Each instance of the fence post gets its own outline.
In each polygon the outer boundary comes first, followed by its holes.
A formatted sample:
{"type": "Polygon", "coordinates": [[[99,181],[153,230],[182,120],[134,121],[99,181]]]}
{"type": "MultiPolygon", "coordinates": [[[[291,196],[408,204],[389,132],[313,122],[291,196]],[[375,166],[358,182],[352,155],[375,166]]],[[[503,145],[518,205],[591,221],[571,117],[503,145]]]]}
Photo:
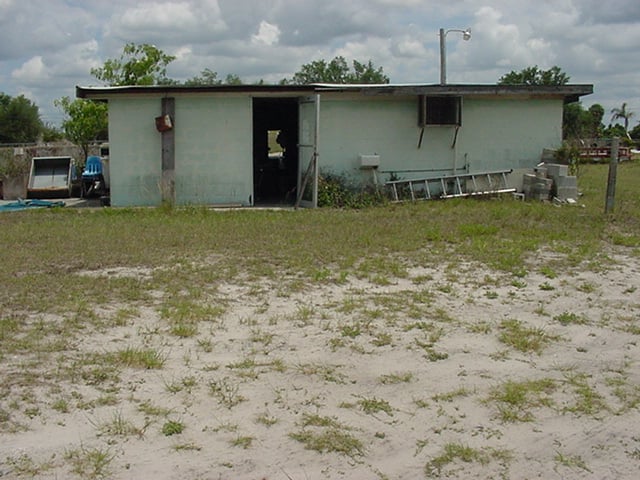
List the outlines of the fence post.
{"type": "Polygon", "coordinates": [[[613,211],[615,198],[615,193],[617,174],[617,170],[619,147],[619,137],[615,137],[612,139],[611,150],[611,154],[609,166],[607,187],[605,209],[605,213],[610,213],[613,211]]]}

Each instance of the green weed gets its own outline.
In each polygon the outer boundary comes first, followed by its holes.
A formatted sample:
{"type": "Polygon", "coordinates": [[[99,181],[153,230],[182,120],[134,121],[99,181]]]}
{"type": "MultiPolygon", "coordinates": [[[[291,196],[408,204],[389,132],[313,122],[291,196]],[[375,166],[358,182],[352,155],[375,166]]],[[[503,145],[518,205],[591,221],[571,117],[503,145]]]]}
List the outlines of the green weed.
{"type": "Polygon", "coordinates": [[[79,448],[68,450],[63,457],[70,463],[72,472],[81,478],[91,480],[105,479],[111,477],[111,464],[116,455],[105,448],[89,447],[80,446],[79,448]]]}
{"type": "Polygon", "coordinates": [[[569,324],[583,325],[588,323],[587,319],[583,316],[570,312],[566,311],[562,313],[553,317],[553,319],[557,321],[563,325],[571,325],[569,324]]]}
{"type": "Polygon", "coordinates": [[[379,383],[386,385],[390,385],[402,383],[409,383],[413,378],[413,374],[410,372],[406,372],[404,373],[399,373],[387,374],[383,375],[378,378],[379,383]]]}
{"type": "Polygon", "coordinates": [[[364,413],[369,414],[374,414],[379,412],[383,412],[390,416],[393,416],[393,409],[387,400],[379,399],[374,397],[372,398],[360,398],[357,402],[357,404],[364,413]]]}
{"type": "Polygon", "coordinates": [[[302,429],[288,435],[293,439],[302,443],[306,449],[317,451],[321,453],[330,452],[335,452],[351,457],[355,457],[364,455],[364,446],[362,442],[350,433],[350,428],[329,417],[322,417],[318,415],[308,414],[304,414],[302,422],[302,429]]]}
{"type": "Polygon", "coordinates": [[[556,390],[556,385],[554,381],[550,379],[542,379],[538,380],[530,380],[519,382],[509,380],[501,385],[493,389],[485,403],[495,403],[499,413],[499,418],[504,422],[528,422],[534,420],[533,410],[544,406],[550,408],[553,404],[550,394],[556,390]]]}
{"type": "Polygon", "coordinates": [[[478,463],[484,466],[494,460],[506,464],[511,458],[511,453],[505,450],[501,450],[488,448],[478,449],[459,443],[448,443],[444,446],[442,454],[434,458],[425,465],[425,472],[428,477],[436,476],[440,476],[445,468],[451,464],[458,461],[466,463],[478,463]]]}
{"type": "Polygon", "coordinates": [[[171,436],[180,434],[184,431],[185,427],[184,423],[177,421],[173,420],[169,420],[164,423],[161,430],[163,435],[167,436],[171,436]]]}
{"type": "Polygon", "coordinates": [[[166,356],[154,349],[134,347],[128,347],[124,349],[116,352],[112,355],[117,363],[126,367],[146,369],[162,369],[166,360],[166,356]]]}
{"type": "Polygon", "coordinates": [[[556,338],[546,334],[543,329],[527,327],[521,321],[513,319],[509,319],[501,321],[500,326],[501,331],[498,338],[501,342],[514,348],[522,352],[533,352],[541,355],[543,350],[550,342],[556,338]]]}

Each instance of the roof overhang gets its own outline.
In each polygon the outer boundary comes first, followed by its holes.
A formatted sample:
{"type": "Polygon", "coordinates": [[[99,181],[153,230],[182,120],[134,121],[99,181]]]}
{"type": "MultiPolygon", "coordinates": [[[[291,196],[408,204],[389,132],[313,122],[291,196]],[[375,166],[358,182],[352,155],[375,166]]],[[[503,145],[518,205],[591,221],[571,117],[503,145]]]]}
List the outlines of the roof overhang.
{"type": "Polygon", "coordinates": [[[316,84],[317,91],[327,91],[338,92],[342,91],[357,92],[367,95],[399,95],[403,96],[412,95],[457,96],[468,96],[517,97],[563,97],[566,103],[578,101],[581,96],[593,94],[593,84],[577,84],[552,86],[542,85],[509,85],[487,84],[448,84],[444,85],[438,84],[413,84],[395,85],[391,84],[379,85],[352,85],[316,84]]]}
{"type": "Polygon", "coordinates": [[[204,94],[227,94],[234,93],[239,94],[262,95],[296,96],[314,94],[315,88],[310,85],[295,85],[291,86],[277,85],[227,85],[205,86],[163,85],[154,85],[152,86],[123,86],[91,87],[76,86],[76,97],[88,99],[105,100],[113,97],[139,95],[166,96],[204,94]]]}
{"type": "Polygon", "coordinates": [[[561,98],[567,103],[578,101],[581,96],[593,94],[593,84],[576,84],[552,86],[478,84],[365,84],[325,84],[319,83],[307,85],[226,85],[204,86],[164,85],[144,86],[76,87],[76,97],[89,99],[106,100],[113,97],[139,95],[165,96],[207,94],[235,94],[277,96],[296,96],[327,92],[345,92],[371,96],[411,96],[424,95],[478,97],[548,98],[561,98]]]}

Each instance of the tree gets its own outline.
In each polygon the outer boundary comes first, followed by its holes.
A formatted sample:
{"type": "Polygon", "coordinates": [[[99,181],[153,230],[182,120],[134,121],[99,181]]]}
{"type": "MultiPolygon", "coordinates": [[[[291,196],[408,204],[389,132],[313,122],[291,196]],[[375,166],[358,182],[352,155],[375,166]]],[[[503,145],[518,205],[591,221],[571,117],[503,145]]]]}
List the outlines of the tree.
{"type": "Polygon", "coordinates": [[[594,104],[587,110],[590,116],[589,129],[589,133],[591,138],[595,138],[600,137],[602,133],[603,127],[602,121],[605,113],[604,108],[599,104],[594,104]]]}
{"type": "Polygon", "coordinates": [[[191,86],[212,86],[225,84],[228,85],[242,85],[242,82],[239,76],[234,74],[228,74],[224,81],[218,78],[218,73],[208,68],[201,71],[201,74],[185,81],[184,85],[191,86]]]}
{"type": "Polygon", "coordinates": [[[42,132],[42,140],[45,142],[56,142],[63,139],[64,135],[62,131],[57,127],[48,123],[43,125],[42,132]]]}
{"type": "Polygon", "coordinates": [[[108,107],[106,103],[89,100],[79,99],[72,100],[68,97],[64,97],[54,102],[56,106],[62,109],[66,117],[62,124],[66,138],[82,148],[85,159],[89,153],[89,145],[93,142],[97,140],[102,136],[106,136],[108,128],[108,107]]]}
{"type": "Polygon", "coordinates": [[[498,80],[498,84],[503,85],[566,85],[571,78],[557,66],[552,67],[548,70],[541,70],[537,65],[532,67],[528,67],[518,72],[512,71],[504,75],[498,80]]]}
{"type": "Polygon", "coordinates": [[[616,107],[611,110],[612,117],[610,121],[615,122],[619,120],[623,120],[624,131],[626,136],[630,139],[629,130],[629,122],[631,118],[635,115],[635,113],[627,110],[627,102],[623,102],[620,108],[616,107]]]}
{"type": "Polygon", "coordinates": [[[640,142],[640,123],[639,123],[629,132],[629,136],[634,140],[637,142],[640,142]]]}
{"type": "Polygon", "coordinates": [[[577,139],[583,137],[583,128],[585,115],[588,115],[582,106],[578,101],[564,106],[563,111],[563,139],[577,139]]]}
{"type": "Polygon", "coordinates": [[[301,69],[295,73],[291,80],[285,80],[280,83],[289,84],[333,83],[338,84],[378,84],[389,83],[389,79],[384,73],[382,67],[376,68],[370,60],[366,63],[361,63],[355,60],[352,62],[353,70],[350,69],[345,58],[341,56],[337,56],[328,63],[324,60],[317,60],[307,64],[302,65],[301,69]]]}
{"type": "Polygon", "coordinates": [[[91,68],[90,73],[99,80],[112,86],[135,85],[153,85],[173,83],[166,75],[166,68],[177,57],[166,54],[153,45],[145,44],[137,45],[133,43],[129,43],[124,46],[122,54],[119,59],[107,59],[102,68],[91,68]]]}
{"type": "Polygon", "coordinates": [[[196,76],[190,79],[186,80],[184,84],[188,86],[206,86],[219,85],[223,82],[218,78],[218,73],[208,68],[204,69],[206,70],[202,70],[200,76],[196,76]]]}
{"type": "Polygon", "coordinates": [[[624,129],[623,125],[619,124],[609,124],[603,131],[603,135],[608,138],[619,137],[625,137],[627,133],[624,129]]]}
{"type": "Polygon", "coordinates": [[[0,92],[0,143],[26,143],[35,142],[42,131],[43,126],[37,105],[22,95],[15,98],[0,92]]]}
{"type": "Polygon", "coordinates": [[[225,78],[224,84],[229,85],[242,85],[243,83],[241,79],[238,75],[234,74],[228,74],[225,78]]]}
{"type": "Polygon", "coordinates": [[[604,108],[599,104],[595,104],[585,110],[579,102],[574,102],[564,106],[563,113],[563,139],[598,138],[602,136],[603,130],[602,119],[604,115],[604,108]]]}

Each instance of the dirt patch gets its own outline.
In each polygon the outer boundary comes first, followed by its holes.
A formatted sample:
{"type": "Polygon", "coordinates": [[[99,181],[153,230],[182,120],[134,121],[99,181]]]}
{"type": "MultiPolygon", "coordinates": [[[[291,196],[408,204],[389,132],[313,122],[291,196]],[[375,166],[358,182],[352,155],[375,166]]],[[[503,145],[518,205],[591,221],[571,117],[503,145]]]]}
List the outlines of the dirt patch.
{"type": "MultiPolygon", "coordinates": [[[[0,404],[0,473],[3,478],[232,478],[236,479],[377,478],[635,478],[640,468],[640,382],[639,315],[640,263],[638,258],[620,256],[616,265],[604,271],[538,272],[515,278],[473,264],[458,265],[455,271],[436,268],[415,268],[406,277],[376,281],[351,278],[294,289],[270,278],[219,284],[214,296],[202,295],[188,305],[179,304],[179,293],[168,293],[146,305],[122,304],[88,309],[66,344],[60,344],[54,326],[73,319],[34,315],[26,321],[42,325],[38,351],[15,350],[2,356],[0,372],[4,381],[0,404]]],[[[86,273],[145,280],[153,273],[145,269],[114,269],[86,273]]],[[[5,322],[3,333],[25,341],[35,330],[5,322]]]]}

